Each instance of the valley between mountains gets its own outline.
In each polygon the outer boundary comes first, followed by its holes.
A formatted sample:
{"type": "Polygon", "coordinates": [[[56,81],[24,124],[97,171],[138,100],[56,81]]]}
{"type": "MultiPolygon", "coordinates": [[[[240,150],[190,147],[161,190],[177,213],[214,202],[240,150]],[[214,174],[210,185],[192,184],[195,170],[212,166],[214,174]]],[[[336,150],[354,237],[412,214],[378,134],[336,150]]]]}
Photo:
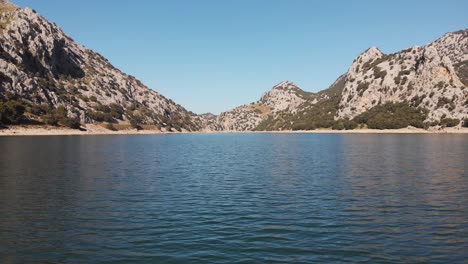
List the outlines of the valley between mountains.
{"type": "Polygon", "coordinates": [[[435,41],[420,47],[416,46],[391,54],[385,54],[375,47],[369,48],[355,59],[347,72],[340,76],[325,90],[315,93],[305,91],[292,82],[283,81],[261,96],[258,101],[243,105],[217,115],[209,114],[198,115],[151,89],[135,78],[117,69],[103,56],[77,43],[58,26],[50,22],[35,11],[28,8],[23,9],[3,0],[0,3],[0,127],[23,126],[66,127],[83,130],[88,125],[100,126],[105,130],[146,130],[168,132],[229,131],[299,131],[325,128],[334,130],[371,129],[397,129],[411,127],[425,129],[457,128],[468,127],[468,29],[447,33],[435,41]]]}

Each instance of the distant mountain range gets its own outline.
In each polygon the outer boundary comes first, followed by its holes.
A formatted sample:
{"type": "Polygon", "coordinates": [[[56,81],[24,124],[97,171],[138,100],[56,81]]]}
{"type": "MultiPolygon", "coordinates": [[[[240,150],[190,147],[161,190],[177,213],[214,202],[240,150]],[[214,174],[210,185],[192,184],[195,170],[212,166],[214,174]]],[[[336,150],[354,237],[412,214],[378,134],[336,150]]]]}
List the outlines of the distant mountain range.
{"type": "Polygon", "coordinates": [[[348,72],[339,77],[329,88],[317,93],[306,92],[290,82],[281,82],[255,102],[222,113],[218,116],[209,114],[197,115],[147,87],[135,78],[122,72],[114,67],[101,55],[76,43],[58,27],[29,8],[22,9],[4,0],[0,0],[0,123],[6,125],[18,123],[31,123],[61,125],[96,123],[122,125],[129,124],[135,127],[149,127],[165,131],[243,131],[266,130],[305,130],[323,127],[338,129],[352,129],[356,127],[384,128],[417,127],[462,126],[468,117],[468,29],[446,34],[436,41],[422,47],[414,47],[392,54],[386,55],[376,48],[370,48],[356,58],[348,72]]]}

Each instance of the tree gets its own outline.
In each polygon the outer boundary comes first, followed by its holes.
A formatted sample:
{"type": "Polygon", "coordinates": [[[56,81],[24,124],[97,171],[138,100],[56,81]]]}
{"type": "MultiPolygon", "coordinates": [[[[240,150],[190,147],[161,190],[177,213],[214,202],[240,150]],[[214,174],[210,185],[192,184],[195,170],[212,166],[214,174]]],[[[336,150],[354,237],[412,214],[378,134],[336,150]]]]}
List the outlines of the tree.
{"type": "Polygon", "coordinates": [[[346,120],[342,123],[344,124],[344,128],[347,130],[352,130],[356,128],[357,128],[358,124],[353,120],[346,120]]]}
{"type": "Polygon", "coordinates": [[[443,127],[453,127],[457,126],[460,122],[460,120],[458,119],[447,118],[443,118],[442,120],[441,118],[440,125],[443,127]]]}
{"type": "Polygon", "coordinates": [[[60,125],[74,129],[79,129],[81,126],[80,119],[77,117],[69,117],[68,114],[68,110],[63,105],[59,105],[56,109],[52,110],[47,114],[43,116],[43,122],[49,125],[51,125],[55,126],[60,125]]]}
{"type": "Polygon", "coordinates": [[[7,124],[5,125],[12,124],[18,124],[21,120],[25,111],[25,108],[20,102],[12,100],[13,101],[1,102],[0,103],[0,123],[7,124]]]}
{"type": "Polygon", "coordinates": [[[408,103],[403,102],[401,103],[388,103],[376,106],[364,113],[354,118],[357,123],[363,124],[367,124],[368,127],[372,129],[394,129],[403,128],[408,126],[412,126],[420,128],[424,128],[424,121],[427,117],[429,111],[426,109],[409,105],[408,103]]]}
{"type": "Polygon", "coordinates": [[[342,123],[344,122],[339,121],[335,123],[332,127],[333,130],[344,130],[345,128],[344,124],[342,123]]]}

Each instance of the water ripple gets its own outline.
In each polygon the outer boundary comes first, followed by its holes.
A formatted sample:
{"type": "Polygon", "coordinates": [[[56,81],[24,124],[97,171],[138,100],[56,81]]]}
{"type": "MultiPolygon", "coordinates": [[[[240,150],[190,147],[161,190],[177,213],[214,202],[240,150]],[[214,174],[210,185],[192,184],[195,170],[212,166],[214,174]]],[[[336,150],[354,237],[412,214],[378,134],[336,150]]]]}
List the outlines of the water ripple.
{"type": "Polygon", "coordinates": [[[10,138],[0,138],[0,216],[0,263],[313,263],[322,262],[359,263],[363,262],[380,263],[464,263],[468,257],[468,164],[468,139],[466,135],[281,135],[257,134],[247,135],[196,135],[10,138]]]}

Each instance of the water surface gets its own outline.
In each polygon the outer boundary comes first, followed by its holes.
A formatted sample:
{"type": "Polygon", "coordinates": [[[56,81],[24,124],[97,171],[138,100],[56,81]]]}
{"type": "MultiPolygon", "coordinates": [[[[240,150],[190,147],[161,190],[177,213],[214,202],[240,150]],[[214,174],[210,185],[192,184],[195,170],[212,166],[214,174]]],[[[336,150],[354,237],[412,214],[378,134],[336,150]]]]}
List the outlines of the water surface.
{"type": "Polygon", "coordinates": [[[401,262],[462,263],[468,259],[468,135],[363,135],[329,134],[188,134],[182,135],[42,137],[0,137],[0,263],[287,263],[352,262],[397,263],[401,262]]]}

